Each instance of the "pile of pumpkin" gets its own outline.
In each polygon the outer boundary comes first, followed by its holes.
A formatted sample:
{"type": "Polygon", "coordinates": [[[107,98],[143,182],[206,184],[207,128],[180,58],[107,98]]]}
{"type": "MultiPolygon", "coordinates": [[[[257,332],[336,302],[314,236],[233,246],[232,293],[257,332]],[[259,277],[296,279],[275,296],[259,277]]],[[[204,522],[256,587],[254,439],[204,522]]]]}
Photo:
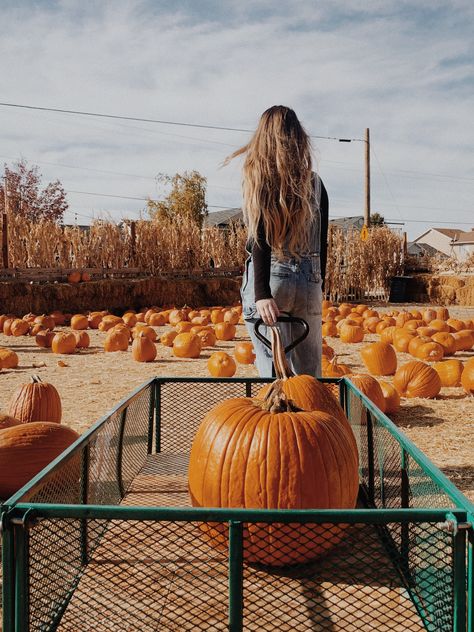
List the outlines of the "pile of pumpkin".
{"type": "MultiPolygon", "coordinates": [[[[235,338],[237,325],[241,319],[241,306],[227,307],[217,307],[194,309],[187,307],[179,309],[145,308],[138,312],[130,310],[119,316],[111,314],[107,311],[97,311],[86,314],[64,314],[58,311],[45,315],[26,314],[22,319],[9,314],[0,316],[0,328],[6,336],[34,336],[37,345],[42,348],[50,348],[54,354],[72,354],[78,349],[90,347],[90,340],[87,329],[98,330],[106,334],[103,345],[106,352],[127,351],[131,343],[132,358],[139,362],[152,362],[157,356],[156,343],[159,339],[155,327],[171,326],[160,336],[159,343],[171,348],[174,355],[180,358],[198,358],[203,348],[216,346],[217,341],[229,341],[235,338]],[[71,331],[55,331],[56,326],[70,325],[71,331]]],[[[213,377],[231,377],[236,372],[236,363],[251,364],[255,359],[252,343],[244,341],[237,341],[234,350],[234,358],[222,351],[215,351],[208,360],[208,370],[213,377]]],[[[0,367],[11,368],[18,365],[18,358],[12,350],[8,366],[4,364],[0,353],[0,367]]]]}
{"type": "MultiPolygon", "coordinates": [[[[337,307],[325,300],[323,307],[323,336],[338,337],[344,343],[362,343],[366,334],[378,334],[381,340],[364,345],[360,351],[363,362],[371,376],[393,376],[393,384],[385,381],[380,382],[381,390],[367,378],[364,383],[372,383],[372,398],[378,401],[377,405],[384,410],[381,394],[385,396],[385,412],[394,412],[398,409],[400,396],[429,398],[436,397],[442,387],[463,387],[468,394],[474,394],[474,357],[464,363],[457,358],[443,359],[458,352],[469,352],[474,345],[474,321],[450,318],[446,307],[429,308],[425,310],[402,311],[394,310],[384,313],[380,313],[362,304],[355,306],[345,303],[337,307]],[[416,359],[397,368],[397,352],[410,354],[416,359]]],[[[351,366],[338,363],[333,348],[323,342],[323,376],[330,377],[352,376],[351,366]]]]}
{"type": "Polygon", "coordinates": [[[75,441],[79,436],[75,431],[61,424],[62,410],[60,396],[54,386],[41,381],[39,377],[33,376],[30,383],[21,385],[12,395],[7,414],[0,414],[0,499],[6,499],[17,491],[75,441]]]}

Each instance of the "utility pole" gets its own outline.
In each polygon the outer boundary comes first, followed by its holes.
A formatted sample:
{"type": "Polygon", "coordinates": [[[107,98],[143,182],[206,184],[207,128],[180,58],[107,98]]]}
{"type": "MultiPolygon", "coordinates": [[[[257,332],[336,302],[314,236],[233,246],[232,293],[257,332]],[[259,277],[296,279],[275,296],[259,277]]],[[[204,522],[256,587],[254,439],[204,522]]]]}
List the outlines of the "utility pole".
{"type": "Polygon", "coordinates": [[[4,181],[4,210],[2,216],[2,258],[3,268],[6,269],[9,267],[8,236],[8,218],[9,206],[8,183],[7,178],[5,172],[4,181]]]}
{"type": "Polygon", "coordinates": [[[365,133],[365,198],[364,221],[364,225],[370,228],[370,216],[371,212],[370,197],[370,132],[369,128],[366,128],[365,133]]]}

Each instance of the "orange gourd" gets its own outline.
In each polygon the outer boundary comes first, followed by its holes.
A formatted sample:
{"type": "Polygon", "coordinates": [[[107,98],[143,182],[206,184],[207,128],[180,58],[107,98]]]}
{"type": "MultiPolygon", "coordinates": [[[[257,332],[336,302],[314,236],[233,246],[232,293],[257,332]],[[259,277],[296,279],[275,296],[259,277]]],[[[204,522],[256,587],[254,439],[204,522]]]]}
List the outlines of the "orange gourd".
{"type": "Polygon", "coordinates": [[[461,376],[464,368],[462,362],[457,359],[451,359],[439,362],[432,365],[440,377],[442,387],[458,387],[461,383],[461,376]]]}
{"type": "Polygon", "coordinates": [[[425,309],[422,313],[422,317],[424,321],[427,325],[433,320],[437,318],[436,311],[436,310],[429,308],[425,309]]]}
{"type": "Polygon", "coordinates": [[[416,353],[416,357],[421,360],[429,362],[437,362],[444,357],[444,348],[439,344],[435,342],[429,342],[421,345],[417,348],[416,353]]]}
{"type": "Polygon", "coordinates": [[[133,328],[137,323],[137,317],[135,313],[129,312],[127,312],[123,314],[122,319],[125,325],[126,325],[131,328],[133,328]]]}
{"type": "Polygon", "coordinates": [[[327,321],[322,324],[322,335],[324,336],[335,337],[338,335],[338,331],[336,326],[334,322],[332,321],[327,321]]]}
{"type": "MultiPolygon", "coordinates": [[[[349,423],[321,411],[296,411],[279,387],[278,380],[263,401],[246,398],[229,399],[220,403],[207,413],[196,433],[191,450],[189,468],[189,491],[193,506],[212,507],[244,507],[256,509],[354,508],[358,492],[358,458],[356,445],[349,423]]],[[[305,562],[319,557],[340,541],[344,532],[344,527],[333,525],[330,530],[326,525],[269,525],[252,523],[244,525],[244,561],[278,567],[305,562]]],[[[216,523],[201,526],[207,541],[214,547],[223,548],[228,546],[228,524],[216,523]]]]}
{"type": "Polygon", "coordinates": [[[56,423],[39,421],[31,423],[23,424],[0,430],[0,498],[6,499],[17,491],[74,442],[79,436],[74,430],[56,423]]]}
{"type": "Polygon", "coordinates": [[[380,341],[385,343],[392,344],[393,344],[394,340],[394,335],[397,330],[396,326],[391,325],[383,330],[381,333],[380,337],[380,341]]]}
{"type": "Polygon", "coordinates": [[[342,342],[349,343],[358,343],[363,341],[364,337],[364,331],[362,327],[357,325],[347,324],[343,324],[339,330],[339,335],[342,342]]]}
{"type": "Polygon", "coordinates": [[[149,326],[154,326],[158,327],[166,325],[167,320],[165,315],[161,312],[156,312],[151,314],[147,322],[149,326]]]}
{"type": "Polygon", "coordinates": [[[186,311],[184,310],[171,310],[168,317],[168,322],[173,326],[177,325],[179,322],[188,320],[188,316],[186,311]]]}
{"type": "Polygon", "coordinates": [[[437,330],[431,327],[427,326],[423,326],[418,328],[416,332],[418,336],[422,336],[432,338],[430,337],[436,333],[440,333],[437,330]]]}
{"type": "Polygon", "coordinates": [[[436,318],[440,320],[447,321],[449,318],[449,310],[445,307],[438,306],[437,308],[436,306],[436,318]]]}
{"type": "Polygon", "coordinates": [[[240,341],[235,344],[234,351],[234,356],[237,361],[241,364],[253,364],[255,360],[255,354],[252,342],[244,341],[240,341]]]}
{"type": "Polygon", "coordinates": [[[213,347],[216,343],[216,336],[214,330],[203,327],[196,335],[200,338],[202,347],[213,347]]]}
{"type": "Polygon", "coordinates": [[[132,346],[132,356],[135,361],[140,362],[151,362],[155,360],[157,354],[157,350],[155,344],[147,336],[143,331],[140,331],[133,341],[132,346]]]}
{"type": "Polygon", "coordinates": [[[414,331],[416,332],[418,328],[423,326],[423,322],[422,320],[418,320],[412,319],[414,320],[409,320],[404,323],[403,328],[408,330],[410,331],[414,331]]]}
{"type": "Polygon", "coordinates": [[[51,348],[52,341],[55,336],[57,332],[44,329],[37,333],[35,337],[35,341],[38,347],[43,348],[51,348]]]}
{"type": "Polygon", "coordinates": [[[373,316],[368,318],[363,321],[363,328],[365,333],[376,333],[376,329],[379,323],[381,323],[381,319],[377,316],[373,316]]]}
{"type": "Polygon", "coordinates": [[[432,335],[432,340],[442,346],[444,351],[444,356],[453,355],[456,351],[456,341],[454,337],[451,333],[445,332],[438,332],[432,335]]]}
{"type": "Polygon", "coordinates": [[[455,347],[456,351],[467,351],[471,349],[474,343],[474,332],[469,330],[462,330],[452,334],[455,341],[455,347]]]}
{"type": "Polygon", "coordinates": [[[379,341],[381,342],[375,342],[362,347],[360,352],[363,361],[370,374],[375,375],[392,375],[395,373],[397,366],[397,357],[394,349],[390,344],[379,341]]]}
{"type": "Polygon", "coordinates": [[[416,334],[407,330],[400,329],[394,333],[393,340],[393,345],[397,352],[402,352],[407,353],[409,344],[412,339],[416,336],[416,334]]]}
{"type": "Polygon", "coordinates": [[[53,317],[45,315],[40,315],[42,316],[37,316],[34,321],[35,324],[39,324],[43,326],[44,328],[48,329],[53,330],[56,325],[55,320],[53,317]]]}
{"type": "Polygon", "coordinates": [[[80,349],[84,348],[88,348],[90,345],[90,338],[88,334],[85,330],[80,330],[82,331],[75,331],[73,332],[76,339],[76,348],[80,349]]]}
{"type": "Polygon", "coordinates": [[[466,325],[464,321],[458,319],[450,318],[446,321],[449,327],[451,332],[455,332],[460,331],[466,329],[466,325]]]}
{"type": "Polygon", "coordinates": [[[88,325],[90,329],[98,329],[99,325],[102,320],[104,316],[102,312],[91,312],[88,316],[88,325]]]}
{"type": "Polygon", "coordinates": [[[405,364],[398,368],[393,380],[393,383],[400,395],[410,398],[418,397],[423,398],[434,398],[439,392],[441,388],[441,381],[437,371],[424,362],[416,359],[405,364]]]}
{"type": "Polygon", "coordinates": [[[75,352],[76,346],[76,338],[72,332],[58,332],[52,339],[51,344],[51,348],[53,353],[62,354],[71,354],[75,352]]]}
{"type": "Polygon", "coordinates": [[[428,343],[432,341],[430,337],[426,336],[416,335],[409,341],[407,352],[414,356],[416,356],[417,351],[420,346],[424,344],[428,343]]]}
{"type": "Polygon", "coordinates": [[[234,325],[238,324],[239,320],[239,314],[236,313],[231,310],[227,310],[226,312],[225,310],[223,321],[234,325]]]}
{"type": "Polygon", "coordinates": [[[14,369],[18,367],[19,363],[19,358],[16,352],[12,350],[8,349],[0,349],[0,369],[14,369]]]}
{"type": "Polygon", "coordinates": [[[26,321],[22,319],[15,319],[11,325],[11,334],[16,337],[25,335],[29,332],[30,328],[30,324],[26,321]]]}
{"type": "Polygon", "coordinates": [[[385,413],[388,414],[396,413],[400,407],[400,396],[398,392],[392,384],[388,382],[384,381],[379,382],[385,401],[385,413]]]}
{"type": "Polygon", "coordinates": [[[104,348],[105,352],[110,352],[127,351],[129,343],[129,334],[128,330],[118,329],[113,329],[108,332],[106,337],[104,341],[104,348]]]}
{"type": "Polygon", "coordinates": [[[213,377],[232,377],[236,371],[236,363],[230,355],[222,351],[216,351],[210,355],[207,365],[209,373],[213,377]]]}
{"type": "Polygon", "coordinates": [[[168,347],[172,347],[173,345],[174,340],[178,334],[175,330],[171,330],[166,332],[161,336],[160,340],[161,344],[168,347]]]}
{"type": "Polygon", "coordinates": [[[201,341],[198,335],[187,333],[180,333],[175,338],[173,342],[173,353],[176,357],[185,358],[198,358],[201,352],[201,341]]]}
{"type": "Polygon", "coordinates": [[[236,328],[233,324],[223,321],[215,325],[215,333],[217,340],[222,340],[227,341],[232,340],[235,336],[236,332],[236,328]]]}
{"type": "Polygon", "coordinates": [[[474,358],[472,358],[466,362],[461,376],[461,383],[465,391],[470,395],[474,395],[474,358]]]}
{"type": "MultiPolygon", "coordinates": [[[[155,342],[157,338],[157,335],[154,329],[150,326],[143,323],[137,323],[132,331],[132,337],[134,338],[142,333],[148,337],[151,342],[155,342]]],[[[172,332],[174,333],[177,335],[177,332],[172,332]]]]}
{"type": "Polygon", "coordinates": [[[51,384],[42,381],[37,375],[33,375],[30,382],[19,386],[14,392],[11,397],[9,405],[8,414],[17,419],[22,423],[28,423],[36,421],[44,421],[60,423],[62,414],[62,409],[60,397],[56,388],[51,384]]]}
{"type": "Polygon", "coordinates": [[[72,316],[70,325],[73,330],[85,330],[88,328],[89,324],[88,318],[84,315],[80,314],[75,314],[77,315],[72,316]]]}
{"type": "Polygon", "coordinates": [[[395,326],[398,328],[403,328],[406,322],[412,320],[412,315],[407,312],[402,312],[398,314],[396,318],[396,322],[395,326]]]}
{"type": "Polygon", "coordinates": [[[449,326],[446,321],[439,319],[435,319],[430,322],[430,327],[431,327],[435,329],[439,332],[449,332],[449,326]]]}
{"type": "Polygon", "coordinates": [[[385,412],[385,399],[379,383],[374,377],[362,374],[351,374],[348,379],[383,412],[385,412]]]}

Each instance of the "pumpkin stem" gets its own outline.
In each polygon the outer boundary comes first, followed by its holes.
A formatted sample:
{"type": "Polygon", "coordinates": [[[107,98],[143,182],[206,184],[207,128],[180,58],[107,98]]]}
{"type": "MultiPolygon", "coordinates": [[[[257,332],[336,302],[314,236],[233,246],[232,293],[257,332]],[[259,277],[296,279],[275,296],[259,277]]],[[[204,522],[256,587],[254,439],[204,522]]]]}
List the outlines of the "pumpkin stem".
{"type": "Polygon", "coordinates": [[[295,375],[294,374],[289,365],[285,354],[280,331],[275,325],[270,328],[271,333],[271,337],[273,361],[275,369],[275,372],[277,379],[287,379],[295,375]]]}
{"type": "Polygon", "coordinates": [[[41,378],[37,375],[32,375],[31,377],[32,383],[40,383],[42,382],[41,378]]]}
{"type": "Polygon", "coordinates": [[[263,410],[265,410],[271,413],[290,412],[297,412],[302,410],[297,407],[294,404],[283,391],[283,379],[276,379],[271,385],[263,400],[258,400],[257,404],[261,406],[263,410]]]}

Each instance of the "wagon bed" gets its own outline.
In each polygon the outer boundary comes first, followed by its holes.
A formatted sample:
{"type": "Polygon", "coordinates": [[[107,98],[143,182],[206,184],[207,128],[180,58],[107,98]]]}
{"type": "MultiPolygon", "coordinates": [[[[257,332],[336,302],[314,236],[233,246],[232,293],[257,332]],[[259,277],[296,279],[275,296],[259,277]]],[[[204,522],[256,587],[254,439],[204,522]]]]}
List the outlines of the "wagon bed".
{"type": "Polygon", "coordinates": [[[187,469],[191,440],[206,410],[225,397],[255,394],[262,379],[197,380],[157,378],[144,385],[119,405],[6,504],[3,538],[5,583],[4,596],[4,632],[42,631],[81,632],[176,630],[334,631],[471,632],[467,614],[472,598],[472,547],[471,504],[350,382],[329,385],[338,390],[356,436],[360,457],[360,504],[355,510],[314,510],[294,511],[191,508],[187,488],[187,469]],[[244,564],[246,524],[264,523],[324,524],[328,532],[342,524],[349,525],[341,542],[325,555],[313,562],[282,569],[244,564]],[[199,524],[223,522],[229,526],[228,549],[212,548],[203,537],[199,524]]]}

